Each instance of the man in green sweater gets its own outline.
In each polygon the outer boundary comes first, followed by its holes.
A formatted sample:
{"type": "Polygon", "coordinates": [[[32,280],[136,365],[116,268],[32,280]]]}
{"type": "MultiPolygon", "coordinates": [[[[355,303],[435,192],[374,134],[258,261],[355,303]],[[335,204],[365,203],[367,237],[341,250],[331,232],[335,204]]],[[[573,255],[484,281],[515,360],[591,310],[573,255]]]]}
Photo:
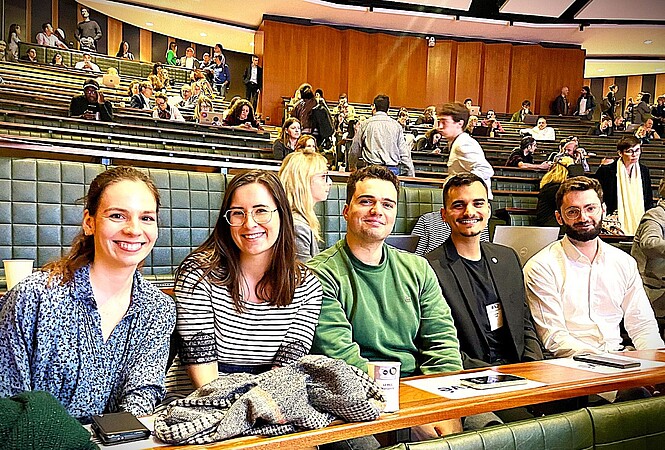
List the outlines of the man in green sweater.
{"type": "MultiPolygon", "coordinates": [[[[347,198],[343,213],[347,226],[347,236],[312,259],[308,264],[320,280],[323,287],[323,303],[313,345],[312,352],[343,360],[365,371],[368,361],[400,361],[402,376],[438,373],[462,370],[462,366],[457,335],[449,307],[444,299],[435,274],[425,259],[419,256],[390,247],[383,242],[391,232],[396,218],[399,181],[391,171],[382,166],[369,166],[353,173],[349,178],[347,186],[347,198]]],[[[456,429],[448,424],[432,424],[425,432],[428,438],[456,429]]]]}

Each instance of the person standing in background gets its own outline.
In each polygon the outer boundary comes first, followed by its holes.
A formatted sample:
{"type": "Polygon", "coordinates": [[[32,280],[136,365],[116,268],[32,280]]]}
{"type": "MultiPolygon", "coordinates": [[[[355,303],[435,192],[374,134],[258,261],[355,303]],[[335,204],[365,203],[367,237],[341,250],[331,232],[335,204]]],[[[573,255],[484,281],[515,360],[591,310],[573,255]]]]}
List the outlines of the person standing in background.
{"type": "Polygon", "coordinates": [[[246,99],[250,101],[250,102],[256,112],[258,100],[263,81],[263,70],[259,65],[259,57],[256,55],[252,55],[252,60],[250,65],[246,69],[243,75],[243,82],[246,88],[246,99]]]}

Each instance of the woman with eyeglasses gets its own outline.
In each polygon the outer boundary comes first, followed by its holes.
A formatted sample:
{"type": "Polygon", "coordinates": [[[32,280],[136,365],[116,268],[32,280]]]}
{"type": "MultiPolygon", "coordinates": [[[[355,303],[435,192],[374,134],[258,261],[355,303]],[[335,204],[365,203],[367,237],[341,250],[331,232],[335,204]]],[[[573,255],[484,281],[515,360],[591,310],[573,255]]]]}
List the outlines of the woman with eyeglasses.
{"type": "Polygon", "coordinates": [[[634,235],[640,220],[646,211],[654,206],[649,169],[639,162],[641,151],[640,141],[634,136],[626,136],[617,142],[617,151],[620,158],[609,164],[601,165],[595,173],[595,178],[601,183],[607,214],[612,214],[616,211],[622,229],[626,235],[634,235]]]}
{"type": "Polygon", "coordinates": [[[300,261],[305,262],[319,253],[318,242],[322,241],[320,230],[320,224],[314,209],[315,204],[327,199],[332,183],[327,171],[327,160],[323,155],[309,150],[291,153],[286,156],[279,171],[279,177],[284,187],[293,214],[296,237],[296,249],[297,257],[300,261]]]}
{"type": "Polygon", "coordinates": [[[203,244],[187,256],[176,271],[175,290],[177,314],[177,330],[180,342],[178,356],[167,377],[167,387],[171,396],[184,395],[216,379],[220,374],[242,372],[256,374],[291,363],[309,352],[320,310],[322,297],[321,285],[315,276],[296,259],[296,243],[292,216],[286,194],[276,174],[270,172],[255,170],[234,177],[225,192],[219,217],[212,233],[203,244]]]}

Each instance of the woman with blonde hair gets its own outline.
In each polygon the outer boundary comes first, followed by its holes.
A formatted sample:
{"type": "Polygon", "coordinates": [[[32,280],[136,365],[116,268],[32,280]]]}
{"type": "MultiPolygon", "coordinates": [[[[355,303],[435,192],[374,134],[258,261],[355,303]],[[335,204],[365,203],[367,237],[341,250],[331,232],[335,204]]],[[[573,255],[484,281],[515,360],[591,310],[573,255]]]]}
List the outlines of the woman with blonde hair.
{"type": "MultiPolygon", "coordinates": [[[[570,176],[570,166],[574,166],[574,159],[570,156],[564,156],[559,159],[541,179],[540,188],[536,210],[536,224],[539,226],[546,226],[559,227],[555,217],[556,205],[556,194],[561,184],[570,176]]],[[[579,171],[582,172],[581,166],[579,171]]]]}
{"type": "Polygon", "coordinates": [[[213,108],[212,101],[208,98],[204,96],[200,96],[197,100],[196,105],[194,109],[194,113],[193,117],[195,122],[198,123],[200,122],[203,114],[213,112],[213,108]]]}
{"type": "Polygon", "coordinates": [[[320,224],[314,210],[315,204],[327,199],[332,183],[327,171],[327,160],[323,155],[310,151],[302,151],[288,154],[285,158],[278,173],[280,179],[284,187],[293,216],[296,236],[296,256],[303,263],[319,253],[318,241],[322,241],[320,230],[320,224]]]}

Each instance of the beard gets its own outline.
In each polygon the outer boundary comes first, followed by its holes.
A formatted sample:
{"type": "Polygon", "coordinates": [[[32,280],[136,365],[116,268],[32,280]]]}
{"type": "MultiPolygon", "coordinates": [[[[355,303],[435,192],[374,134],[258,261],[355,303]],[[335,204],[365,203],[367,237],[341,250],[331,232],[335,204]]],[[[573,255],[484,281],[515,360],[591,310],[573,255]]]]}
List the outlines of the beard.
{"type": "Polygon", "coordinates": [[[580,231],[564,222],[563,227],[566,235],[571,239],[581,242],[586,242],[595,239],[600,233],[602,229],[602,220],[595,223],[593,228],[587,231],[580,231]]]}

